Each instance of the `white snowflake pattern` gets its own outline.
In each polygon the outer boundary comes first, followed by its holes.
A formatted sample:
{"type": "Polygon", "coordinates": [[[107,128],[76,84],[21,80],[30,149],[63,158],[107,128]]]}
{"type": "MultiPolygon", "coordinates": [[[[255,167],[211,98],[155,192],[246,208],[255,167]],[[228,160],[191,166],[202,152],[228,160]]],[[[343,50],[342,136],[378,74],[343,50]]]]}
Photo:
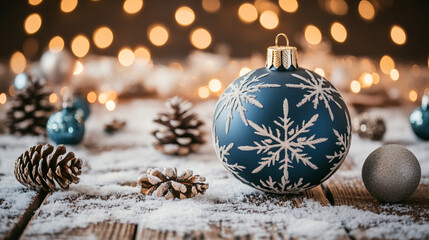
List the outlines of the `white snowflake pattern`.
{"type": "Polygon", "coordinates": [[[244,78],[238,83],[231,84],[229,92],[225,92],[219,99],[218,104],[221,104],[215,115],[216,120],[224,109],[228,110],[226,117],[226,127],[225,132],[228,133],[229,132],[230,122],[233,117],[233,111],[237,110],[244,124],[248,127],[248,121],[245,113],[247,110],[243,105],[243,103],[249,103],[259,108],[263,108],[263,105],[256,99],[256,95],[253,93],[260,92],[262,88],[270,88],[279,87],[282,85],[276,84],[267,84],[263,82],[259,82],[261,78],[267,77],[268,73],[263,74],[258,76],[254,76],[250,81],[249,79],[255,70],[242,77],[244,78]]]}
{"type": "Polygon", "coordinates": [[[275,193],[298,193],[312,188],[315,186],[310,186],[310,183],[303,184],[303,178],[301,178],[296,182],[292,184],[291,185],[290,180],[286,180],[284,176],[282,177],[280,182],[278,184],[275,180],[274,182],[271,176],[269,176],[269,179],[265,181],[260,180],[261,185],[257,185],[253,183],[250,184],[255,188],[259,190],[264,191],[275,193]]]}
{"type": "Polygon", "coordinates": [[[239,146],[238,148],[243,151],[252,151],[256,150],[258,154],[265,154],[267,157],[262,157],[258,167],[253,170],[252,173],[257,173],[266,167],[274,166],[276,162],[281,164],[279,170],[283,170],[284,181],[289,180],[288,168],[292,166],[290,164],[294,159],[297,163],[301,162],[305,165],[317,170],[317,166],[311,162],[311,156],[307,156],[307,154],[304,150],[304,148],[309,147],[315,150],[315,145],[323,142],[327,140],[327,138],[315,138],[315,134],[309,137],[302,136],[302,134],[309,132],[309,128],[312,127],[318,118],[318,114],[313,115],[308,122],[304,121],[300,127],[298,123],[295,127],[290,127],[295,123],[288,117],[289,111],[289,106],[286,98],[283,103],[283,117],[279,117],[279,121],[274,120],[274,124],[280,128],[273,129],[264,125],[259,126],[250,120],[248,121],[250,125],[255,131],[254,133],[258,135],[266,138],[260,142],[254,141],[255,146],[239,146]],[[284,152],[284,158],[280,159],[281,152],[284,152]]]}
{"type": "Polygon", "coordinates": [[[330,106],[330,102],[334,102],[340,109],[342,109],[341,105],[336,101],[332,95],[334,93],[340,94],[336,89],[331,86],[325,88],[324,85],[328,82],[322,77],[316,79],[314,75],[310,71],[306,70],[304,71],[310,76],[310,80],[300,75],[294,74],[291,75],[301,80],[305,83],[295,84],[286,84],[287,87],[295,88],[299,88],[307,91],[303,98],[296,106],[299,107],[303,105],[307,102],[312,101],[314,109],[318,109],[317,108],[319,104],[319,100],[323,101],[324,104],[329,113],[330,117],[333,122],[334,116],[330,106]]]}
{"type": "Polygon", "coordinates": [[[351,124],[348,116],[346,112],[347,128],[347,132],[340,134],[337,130],[333,129],[333,131],[337,139],[336,145],[341,146],[340,151],[336,152],[335,151],[333,155],[328,155],[325,157],[329,160],[329,164],[330,163],[337,158],[338,162],[334,163],[330,170],[329,174],[320,181],[324,181],[330,177],[343,162],[345,160],[349,150],[350,145],[351,131],[351,124]]]}
{"type": "MultiPolygon", "coordinates": [[[[228,156],[230,155],[229,151],[233,148],[234,144],[235,143],[230,143],[230,144],[226,146],[224,145],[220,146],[219,142],[219,138],[213,136],[215,148],[216,155],[217,155],[221,163],[223,164],[226,169],[230,171],[233,175],[241,180],[246,183],[250,183],[245,179],[243,178],[239,175],[239,171],[243,171],[247,167],[239,165],[237,163],[233,164],[228,163],[227,155],[228,156]]],[[[212,135],[215,135],[215,131],[214,134],[212,135]]]]}

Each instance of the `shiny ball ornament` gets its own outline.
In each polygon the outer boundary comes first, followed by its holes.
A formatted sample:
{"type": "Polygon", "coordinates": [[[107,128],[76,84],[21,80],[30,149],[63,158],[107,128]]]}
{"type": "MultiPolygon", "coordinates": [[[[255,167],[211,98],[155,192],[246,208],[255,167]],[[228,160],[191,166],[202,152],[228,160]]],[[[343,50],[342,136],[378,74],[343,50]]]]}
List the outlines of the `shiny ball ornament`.
{"type": "Polygon", "coordinates": [[[429,140],[429,89],[422,98],[422,101],[421,106],[413,111],[410,116],[410,123],[413,131],[416,135],[417,136],[423,140],[429,140]]]}
{"type": "Polygon", "coordinates": [[[81,116],[84,121],[86,121],[90,114],[90,106],[87,100],[78,95],[76,95],[75,94],[73,103],[76,110],[76,114],[82,115],[81,116]]]}
{"type": "Polygon", "coordinates": [[[65,50],[58,52],[52,52],[48,50],[42,56],[40,62],[40,68],[43,75],[46,79],[48,83],[55,84],[59,84],[69,82],[73,74],[75,61],[69,53],[65,50]]]}
{"type": "Polygon", "coordinates": [[[81,142],[84,136],[85,131],[84,122],[81,115],[76,113],[76,109],[73,104],[73,99],[70,97],[65,97],[63,104],[63,109],[59,112],[55,113],[48,118],[47,127],[47,134],[50,139],[57,144],[69,144],[73,145],[81,142]]]}
{"type": "Polygon", "coordinates": [[[365,161],[362,170],[362,178],[365,186],[369,193],[381,202],[392,203],[402,202],[410,197],[416,190],[419,184],[421,176],[421,169],[418,161],[413,153],[400,145],[391,144],[389,145],[385,145],[377,149],[370,154],[365,161]]]}
{"type": "Polygon", "coordinates": [[[317,186],[330,177],[340,166],[348,154],[351,138],[351,126],[350,117],[346,104],[337,89],[329,82],[319,75],[309,70],[298,67],[296,48],[290,47],[286,35],[280,33],[276,38],[276,45],[268,48],[266,67],[254,70],[240,77],[229,85],[220,98],[215,109],[212,133],[215,150],[219,159],[226,169],[242,182],[262,191],[283,194],[301,192],[317,186]],[[286,46],[278,46],[278,40],[279,36],[284,36],[287,42],[286,46]]]}

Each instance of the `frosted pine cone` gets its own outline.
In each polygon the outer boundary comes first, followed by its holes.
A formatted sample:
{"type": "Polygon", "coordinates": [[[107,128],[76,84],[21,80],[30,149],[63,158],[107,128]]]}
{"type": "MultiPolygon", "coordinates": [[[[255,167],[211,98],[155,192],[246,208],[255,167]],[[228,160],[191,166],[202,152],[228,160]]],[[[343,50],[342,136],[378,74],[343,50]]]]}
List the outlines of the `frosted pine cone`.
{"type": "Polygon", "coordinates": [[[192,104],[178,97],[174,97],[165,103],[170,112],[166,113],[160,113],[154,121],[155,122],[163,126],[163,128],[152,132],[152,133],[156,139],[154,145],[156,149],[166,154],[177,155],[186,155],[192,152],[196,152],[199,148],[201,144],[205,143],[203,136],[204,134],[199,128],[204,124],[195,113],[190,114],[188,111],[192,106],[192,104]]]}
{"type": "Polygon", "coordinates": [[[187,170],[183,175],[177,176],[177,168],[164,168],[164,173],[159,169],[153,169],[149,168],[146,173],[141,175],[138,179],[138,183],[141,187],[141,193],[145,195],[151,195],[155,192],[156,196],[161,197],[163,196],[167,199],[178,198],[183,199],[187,198],[191,198],[198,194],[203,194],[209,187],[208,183],[204,183],[205,178],[198,175],[193,175],[193,172],[191,170],[187,170]]]}
{"type": "Polygon", "coordinates": [[[29,78],[27,84],[22,90],[17,90],[16,96],[12,98],[10,107],[7,113],[7,119],[6,123],[9,133],[20,135],[46,135],[46,124],[48,119],[54,110],[54,106],[49,101],[49,96],[51,92],[47,90],[43,79],[36,77],[29,78]]]}
{"type": "Polygon", "coordinates": [[[66,149],[64,145],[59,145],[55,148],[49,144],[42,145],[37,145],[24,152],[15,162],[15,166],[14,173],[16,178],[21,184],[34,189],[41,189],[47,191],[55,190],[58,186],[66,190],[72,182],[78,184],[79,180],[78,175],[81,175],[82,159],[76,158],[73,152],[66,152],[66,149]]]}

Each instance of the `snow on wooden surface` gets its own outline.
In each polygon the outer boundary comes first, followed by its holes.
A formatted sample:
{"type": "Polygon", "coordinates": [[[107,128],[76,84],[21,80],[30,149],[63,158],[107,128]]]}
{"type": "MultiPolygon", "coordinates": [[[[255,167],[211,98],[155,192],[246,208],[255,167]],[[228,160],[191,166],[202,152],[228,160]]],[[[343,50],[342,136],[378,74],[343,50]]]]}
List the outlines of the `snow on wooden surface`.
{"type": "MultiPolygon", "coordinates": [[[[35,214],[23,233],[25,239],[79,235],[76,229],[86,229],[85,237],[103,238],[103,234],[94,229],[111,222],[111,227],[126,226],[127,237],[140,239],[154,237],[146,230],[173,233],[180,236],[194,232],[208,232],[216,230],[216,237],[250,236],[259,237],[279,236],[328,239],[353,237],[386,238],[429,238],[429,206],[420,203],[428,200],[429,158],[429,143],[417,140],[412,133],[407,121],[407,111],[402,109],[388,109],[378,110],[387,121],[387,133],[384,142],[407,142],[407,146],[419,159],[422,169],[422,183],[419,195],[413,196],[409,204],[380,205],[363,189],[360,176],[361,168],[367,155],[383,144],[353,136],[349,157],[345,162],[343,168],[324,184],[323,188],[333,196],[326,195],[320,187],[299,195],[280,196],[265,194],[241,183],[228,173],[218,161],[213,148],[210,135],[211,120],[215,102],[209,101],[197,104],[194,109],[206,123],[207,141],[199,153],[183,157],[166,156],[154,150],[150,133],[156,126],[151,121],[163,107],[163,102],[156,100],[137,100],[118,105],[116,112],[110,112],[99,106],[94,105],[92,114],[86,123],[86,134],[82,144],[66,147],[84,161],[80,184],[70,186],[69,190],[50,193],[35,214]],[[179,172],[191,168],[195,173],[206,177],[210,185],[205,195],[200,195],[192,199],[180,200],[168,200],[140,194],[135,180],[149,167],[176,166],[179,172]],[[123,131],[110,135],[103,132],[103,124],[114,118],[128,121],[123,131]],[[420,217],[415,217],[414,207],[420,204],[420,217]]],[[[43,138],[0,136],[0,239],[6,235],[36,195],[35,191],[27,190],[14,179],[13,170],[14,161],[21,153],[38,142],[44,142],[43,138]]]]}

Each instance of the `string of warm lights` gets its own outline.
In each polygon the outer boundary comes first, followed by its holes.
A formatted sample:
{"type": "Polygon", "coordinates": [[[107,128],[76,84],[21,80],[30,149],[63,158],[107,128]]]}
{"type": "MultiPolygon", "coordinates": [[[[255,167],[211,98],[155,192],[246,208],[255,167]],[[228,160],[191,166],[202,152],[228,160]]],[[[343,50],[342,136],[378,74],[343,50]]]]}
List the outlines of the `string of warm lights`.
{"type": "MultiPolygon", "coordinates": [[[[237,9],[238,19],[245,24],[254,23],[259,19],[260,26],[269,30],[275,29],[280,25],[279,16],[282,11],[289,15],[299,11],[299,4],[297,0],[278,0],[278,4],[263,0],[255,0],[254,3],[247,2],[240,5],[237,9]]],[[[92,43],[99,49],[109,48],[114,40],[114,33],[109,26],[99,26],[93,31],[92,40],[83,34],[78,34],[70,41],[70,50],[78,59],[75,63],[73,75],[81,75],[85,70],[85,65],[83,59],[90,53],[92,43]]],[[[203,27],[191,27],[197,17],[195,11],[188,6],[181,6],[174,12],[174,19],[180,27],[189,27],[189,40],[196,49],[203,50],[209,48],[213,43],[213,37],[209,30],[203,27]]],[[[118,51],[117,60],[122,66],[127,67],[137,62],[141,64],[151,64],[151,52],[147,46],[138,46],[133,49],[125,46],[118,51]]],[[[31,49],[37,49],[39,44],[36,38],[30,37],[24,43],[23,52],[17,51],[12,54],[9,63],[11,71],[16,74],[24,72],[28,66],[26,57],[31,49]]],[[[158,22],[148,27],[147,34],[150,43],[156,47],[161,47],[173,40],[168,27],[162,23],[158,22]]],[[[369,72],[365,72],[356,80],[351,81],[349,87],[351,92],[358,93],[363,89],[379,84],[381,78],[374,68],[369,72]]],[[[402,77],[391,56],[384,55],[379,62],[379,67],[382,73],[388,76],[393,81],[397,81],[402,77]]],[[[31,13],[24,20],[24,30],[30,36],[34,36],[42,27],[44,22],[39,13],[31,13]]],[[[308,24],[303,31],[304,38],[307,43],[315,46],[319,45],[324,41],[322,31],[314,24],[308,24]]],[[[350,9],[346,1],[342,0],[325,0],[323,6],[325,10],[335,15],[342,16],[348,13],[350,9]]],[[[376,6],[368,0],[360,0],[358,6],[359,16],[365,21],[373,21],[378,11],[376,6]]],[[[347,41],[347,27],[339,21],[333,21],[330,27],[330,35],[333,41],[341,44],[347,41]]],[[[215,94],[221,90],[223,82],[216,78],[212,78],[207,84],[198,88],[198,95],[202,98],[208,98],[211,93],[215,94]]],[[[392,42],[398,45],[404,45],[407,41],[407,35],[405,29],[398,25],[392,25],[389,32],[392,42]]],[[[128,14],[134,14],[144,11],[144,0],[124,0],[123,5],[123,11],[128,14]]],[[[108,109],[114,109],[116,97],[112,99],[107,97],[107,93],[98,94],[92,91],[87,94],[88,102],[95,103],[97,98],[99,103],[106,104],[110,101],[108,109]]],[[[53,53],[58,53],[66,49],[66,44],[62,36],[56,35],[49,40],[48,49],[53,53]]],[[[222,3],[218,0],[202,0],[201,5],[204,10],[210,13],[219,11],[222,3]]],[[[78,5],[78,0],[60,0],[60,10],[66,14],[74,11],[78,5]]],[[[418,91],[411,89],[408,94],[410,101],[416,101],[418,97],[418,91]]],[[[322,76],[326,75],[329,70],[317,66],[314,71],[322,76]]],[[[44,0],[28,0],[28,4],[32,6],[38,5],[44,0]]],[[[7,100],[6,93],[0,93],[0,104],[4,104],[7,100]]],[[[169,68],[183,69],[182,65],[176,62],[170,64],[169,68]]],[[[238,75],[242,75],[251,70],[247,67],[243,67],[238,75]]],[[[58,99],[58,95],[51,95],[50,100],[55,103],[58,99]]],[[[13,90],[8,93],[13,94],[13,90]]]]}

